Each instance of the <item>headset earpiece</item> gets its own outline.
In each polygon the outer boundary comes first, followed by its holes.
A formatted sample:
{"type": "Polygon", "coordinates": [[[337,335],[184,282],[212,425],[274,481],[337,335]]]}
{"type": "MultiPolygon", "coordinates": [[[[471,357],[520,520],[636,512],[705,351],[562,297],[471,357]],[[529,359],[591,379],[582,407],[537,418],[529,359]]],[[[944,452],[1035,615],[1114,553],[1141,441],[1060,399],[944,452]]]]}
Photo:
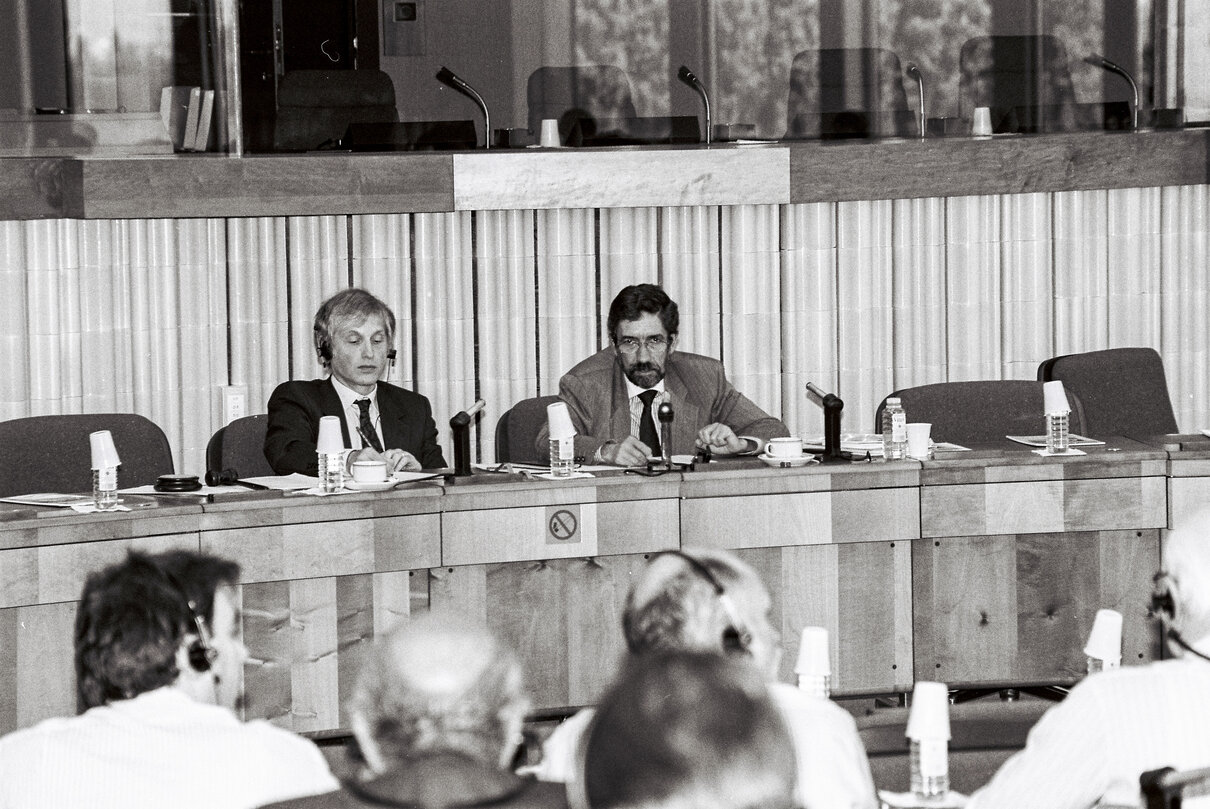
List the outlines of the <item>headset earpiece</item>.
{"type": "Polygon", "coordinates": [[[324,362],[330,362],[332,358],[332,352],[330,343],[326,338],[321,336],[316,338],[316,348],[319,358],[324,362]]]}
{"type": "MultiPolygon", "coordinates": [[[[164,568],[159,568],[162,575],[183,600],[189,611],[197,636],[189,645],[186,650],[190,668],[199,673],[209,672],[218,654],[217,649],[213,646],[211,636],[204,618],[193,599],[189,598],[183,586],[176,577],[164,568]]],[[[224,470],[220,475],[225,475],[233,470],[224,470]]],[[[209,482],[210,472],[207,476],[209,482]]]]}
{"type": "Polygon", "coordinates": [[[1154,587],[1151,597],[1149,610],[1152,616],[1159,617],[1171,623],[1175,621],[1177,611],[1176,600],[1173,592],[1176,585],[1175,581],[1166,573],[1158,573],[1154,580],[1154,587]]]}

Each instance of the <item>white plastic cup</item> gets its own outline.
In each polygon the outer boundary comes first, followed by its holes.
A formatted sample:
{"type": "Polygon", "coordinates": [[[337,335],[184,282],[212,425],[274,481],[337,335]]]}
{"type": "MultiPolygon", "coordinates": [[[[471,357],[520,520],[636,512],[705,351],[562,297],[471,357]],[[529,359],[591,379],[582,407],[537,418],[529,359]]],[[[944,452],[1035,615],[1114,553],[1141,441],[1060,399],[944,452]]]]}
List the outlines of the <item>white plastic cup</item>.
{"type": "Polygon", "coordinates": [[[387,478],[387,470],[385,461],[354,461],[352,465],[352,474],[353,480],[359,483],[376,483],[385,482],[387,478]]]}
{"type": "Polygon", "coordinates": [[[577,434],[572,421],[566,403],[559,401],[551,403],[547,406],[549,438],[558,440],[572,438],[577,434]]]}
{"type": "Polygon", "coordinates": [[[803,443],[801,438],[796,436],[773,438],[765,444],[765,452],[769,457],[784,458],[799,458],[803,453],[803,443]]]}
{"type": "Polygon", "coordinates": [[[323,416],[320,420],[317,444],[317,452],[324,454],[333,454],[343,452],[345,448],[341,428],[340,417],[334,416],[323,416]]]}
{"type": "Polygon", "coordinates": [[[558,123],[557,119],[548,118],[541,121],[540,138],[540,146],[549,148],[561,146],[561,142],[558,127],[558,123]]]}
{"type": "Polygon", "coordinates": [[[992,135],[992,128],[990,114],[990,109],[987,107],[976,107],[973,112],[972,131],[972,135],[979,137],[986,137],[992,135]]]}
{"type": "Polygon", "coordinates": [[[1048,415],[1057,415],[1071,412],[1061,379],[1043,383],[1044,401],[1044,413],[1048,415]]]}
{"type": "Polygon", "coordinates": [[[120,460],[114,444],[112,434],[108,429],[90,433],[91,463],[91,468],[95,470],[113,468],[120,465],[120,460]]]}
{"type": "Polygon", "coordinates": [[[830,657],[829,635],[826,628],[814,626],[807,626],[802,631],[798,655],[794,671],[801,676],[830,676],[832,672],[830,657]]]}
{"type": "Polygon", "coordinates": [[[907,437],[907,453],[910,458],[918,460],[924,460],[932,457],[931,446],[931,423],[906,423],[907,437]]]}
{"type": "Polygon", "coordinates": [[[1099,609],[1096,614],[1093,627],[1084,650],[1086,657],[1102,661],[1103,668],[1115,668],[1121,665],[1121,647],[1123,618],[1120,612],[1109,609],[1099,609]]]}
{"type": "Polygon", "coordinates": [[[911,739],[922,740],[950,739],[950,730],[948,708],[948,690],[946,684],[938,682],[922,681],[915,683],[911,707],[905,735],[911,739]]]}

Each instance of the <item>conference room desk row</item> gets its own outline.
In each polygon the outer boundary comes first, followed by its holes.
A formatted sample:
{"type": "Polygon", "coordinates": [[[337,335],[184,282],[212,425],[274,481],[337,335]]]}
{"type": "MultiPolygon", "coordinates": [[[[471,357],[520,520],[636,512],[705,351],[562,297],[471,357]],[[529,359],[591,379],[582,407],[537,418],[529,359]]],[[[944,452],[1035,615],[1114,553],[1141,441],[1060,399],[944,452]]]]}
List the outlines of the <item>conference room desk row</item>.
{"type": "Polygon", "coordinates": [[[946,454],[933,461],[869,462],[771,470],[755,459],[730,460],[650,479],[620,472],[556,482],[486,472],[440,484],[416,483],[385,492],[320,497],[253,493],[211,503],[195,497],[128,498],[132,511],[86,515],[0,503],[0,733],[76,710],[71,642],[76,600],[87,574],[135,549],[194,548],[233,558],[241,564],[242,635],[251,655],[244,674],[245,712],[303,732],[347,727],[343,707],[367,644],[408,614],[447,606],[483,618],[520,649],[538,709],[585,704],[599,697],[623,651],[619,618],[628,586],[653,551],[686,545],[734,549],[758,570],[774,594],[773,619],[786,641],[780,674],[790,681],[802,626],[821,625],[830,630],[837,696],[905,692],[920,678],[963,684],[1075,680],[1084,672],[1083,643],[1098,607],[1116,608],[1124,614],[1123,657],[1127,666],[1159,656],[1158,632],[1145,611],[1153,573],[1159,565],[1161,532],[1171,517],[1210,499],[1210,440],[1167,445],[1115,439],[1080,456],[1043,458],[1015,445],[946,454]]]}

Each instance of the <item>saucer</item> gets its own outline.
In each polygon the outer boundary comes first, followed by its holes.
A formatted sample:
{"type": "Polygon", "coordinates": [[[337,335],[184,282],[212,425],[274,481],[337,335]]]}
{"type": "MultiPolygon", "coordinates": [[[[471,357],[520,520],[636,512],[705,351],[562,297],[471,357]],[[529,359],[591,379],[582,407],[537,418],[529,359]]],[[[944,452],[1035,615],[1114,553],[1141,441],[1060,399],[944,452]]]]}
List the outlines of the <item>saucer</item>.
{"type": "Polygon", "coordinates": [[[796,468],[804,466],[816,460],[814,455],[807,453],[801,455],[785,457],[780,456],[776,457],[763,454],[756,456],[768,466],[775,468],[796,468]]]}
{"type": "Polygon", "coordinates": [[[384,491],[393,488],[397,485],[396,481],[392,480],[368,482],[359,482],[351,479],[345,481],[344,487],[355,491],[371,492],[384,491]]]}

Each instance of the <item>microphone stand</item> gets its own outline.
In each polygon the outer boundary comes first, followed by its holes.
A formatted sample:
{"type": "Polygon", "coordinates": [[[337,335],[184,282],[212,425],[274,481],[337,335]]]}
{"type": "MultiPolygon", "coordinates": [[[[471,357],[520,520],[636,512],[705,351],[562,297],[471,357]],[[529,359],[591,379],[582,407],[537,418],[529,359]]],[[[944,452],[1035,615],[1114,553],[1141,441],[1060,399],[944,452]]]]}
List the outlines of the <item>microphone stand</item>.
{"type": "Polygon", "coordinates": [[[485,407],[485,400],[478,399],[472,406],[458,413],[450,419],[450,425],[453,437],[454,461],[454,476],[459,477],[472,475],[469,427],[473,417],[485,407]]]}
{"type": "Polygon", "coordinates": [[[1129,72],[1114,62],[1098,54],[1093,54],[1084,58],[1085,62],[1121,76],[1126,79],[1131,88],[1133,101],[1132,106],[1132,130],[1137,131],[1139,114],[1139,93],[1135,81],[1129,72]]]}
{"type": "Polygon", "coordinates": [[[658,405],[657,416],[660,426],[660,433],[662,462],[665,469],[671,469],[671,429],[674,416],[673,409],[670,403],[666,401],[658,405]]]}
{"type": "Polygon", "coordinates": [[[848,462],[855,460],[852,454],[841,450],[840,429],[841,415],[845,404],[836,394],[826,393],[811,382],[806,382],[807,392],[819,400],[824,412],[824,449],[820,459],[822,464],[848,462]]]}
{"type": "Polygon", "coordinates": [[[483,98],[476,90],[446,67],[442,66],[436,75],[437,79],[448,86],[466,95],[474,100],[483,112],[485,121],[485,149],[490,149],[492,133],[490,121],[490,114],[487,106],[483,98]]]}
{"type": "Polygon", "coordinates": [[[712,121],[711,106],[708,94],[703,84],[687,66],[682,65],[678,72],[678,79],[685,83],[699,93],[704,105],[705,117],[705,143],[709,146],[712,142],[712,121]]]}
{"type": "Polygon", "coordinates": [[[906,71],[916,82],[918,87],[919,107],[919,137],[923,140],[926,136],[926,113],[924,83],[922,75],[917,65],[913,62],[906,65],[906,71]]]}

